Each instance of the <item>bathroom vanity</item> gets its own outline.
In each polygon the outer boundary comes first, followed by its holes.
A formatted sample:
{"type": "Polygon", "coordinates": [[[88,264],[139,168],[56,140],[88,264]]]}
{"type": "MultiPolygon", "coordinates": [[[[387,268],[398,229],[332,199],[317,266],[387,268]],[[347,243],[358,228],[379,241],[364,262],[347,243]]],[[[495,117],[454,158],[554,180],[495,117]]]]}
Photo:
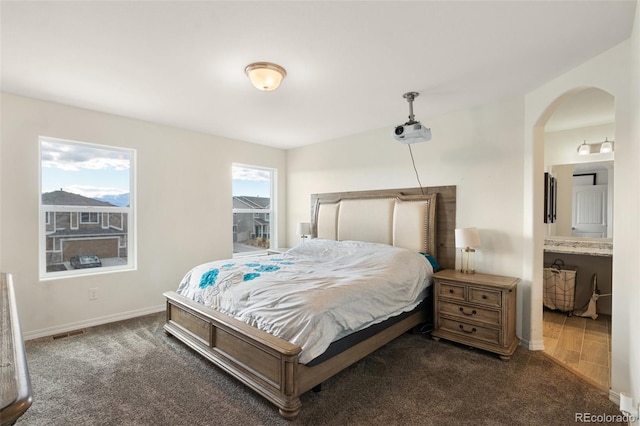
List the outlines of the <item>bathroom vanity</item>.
{"type": "MultiPolygon", "coordinates": [[[[575,309],[579,310],[588,303],[592,293],[593,285],[593,276],[597,273],[597,286],[601,295],[612,294],[612,254],[613,246],[612,239],[600,238],[595,239],[567,237],[546,237],[544,247],[544,265],[550,265],[557,259],[562,260],[565,265],[577,266],[575,302],[575,309]]],[[[611,315],[611,296],[602,296],[597,303],[597,313],[611,315]]]]}

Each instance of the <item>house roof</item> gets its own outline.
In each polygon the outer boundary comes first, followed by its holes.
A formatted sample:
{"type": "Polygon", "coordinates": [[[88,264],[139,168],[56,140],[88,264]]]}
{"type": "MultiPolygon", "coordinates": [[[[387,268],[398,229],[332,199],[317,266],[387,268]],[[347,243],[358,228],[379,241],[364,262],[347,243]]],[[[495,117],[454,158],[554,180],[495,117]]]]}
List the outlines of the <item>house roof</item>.
{"type": "Polygon", "coordinates": [[[270,209],[270,198],[262,197],[236,196],[233,196],[233,209],[270,209]]]}
{"type": "Polygon", "coordinates": [[[407,121],[408,105],[401,95],[410,91],[421,92],[414,105],[415,118],[429,128],[429,117],[523,95],[624,41],[631,36],[637,0],[539,1],[340,1],[323,1],[245,2],[200,1],[120,2],[3,1],[1,17],[2,59],[1,88],[10,93],[105,112],[224,137],[283,148],[301,146],[381,128],[389,128],[407,121]],[[267,94],[252,87],[243,69],[254,61],[274,61],[288,70],[280,89],[267,94]]]}
{"type": "Polygon", "coordinates": [[[110,203],[97,200],[61,190],[54,191],[42,194],[42,205],[54,205],[77,206],[95,206],[118,207],[110,203]]]}
{"type": "Polygon", "coordinates": [[[269,226],[270,224],[271,223],[267,221],[259,218],[254,218],[254,225],[269,226]]]}

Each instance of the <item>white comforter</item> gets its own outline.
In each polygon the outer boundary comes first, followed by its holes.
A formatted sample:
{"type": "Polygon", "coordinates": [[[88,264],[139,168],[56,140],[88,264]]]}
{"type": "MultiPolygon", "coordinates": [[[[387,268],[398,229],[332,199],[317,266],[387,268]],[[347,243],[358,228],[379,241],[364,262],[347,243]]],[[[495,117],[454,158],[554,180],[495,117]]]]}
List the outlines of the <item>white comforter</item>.
{"type": "Polygon", "coordinates": [[[412,309],[424,298],[425,290],[431,282],[432,267],[428,260],[419,253],[387,245],[350,241],[339,242],[320,239],[313,239],[277,256],[260,256],[212,262],[197,266],[186,274],[178,288],[177,293],[236,318],[274,335],[301,346],[300,363],[306,363],[323,353],[333,341],[391,317],[412,309]]]}

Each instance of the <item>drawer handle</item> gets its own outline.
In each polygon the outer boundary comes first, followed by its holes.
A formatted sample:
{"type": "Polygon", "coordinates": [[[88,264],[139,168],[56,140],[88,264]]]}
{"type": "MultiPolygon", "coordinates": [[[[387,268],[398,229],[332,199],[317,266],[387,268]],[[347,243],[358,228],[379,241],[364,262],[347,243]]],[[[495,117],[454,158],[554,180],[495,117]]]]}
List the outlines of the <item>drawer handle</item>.
{"type": "Polygon", "coordinates": [[[453,289],[449,289],[449,293],[452,294],[454,293],[454,290],[453,289]]]}
{"type": "Polygon", "coordinates": [[[477,313],[475,309],[470,312],[472,313],[465,312],[464,308],[463,307],[459,307],[460,312],[464,314],[464,315],[471,316],[476,315],[477,313]]]}
{"type": "Polygon", "coordinates": [[[462,331],[466,333],[471,334],[475,333],[477,331],[475,327],[474,327],[470,330],[465,330],[463,325],[461,324],[460,323],[459,327],[462,331]]]}
{"type": "Polygon", "coordinates": [[[488,297],[487,295],[482,295],[482,299],[486,300],[488,297]]]}

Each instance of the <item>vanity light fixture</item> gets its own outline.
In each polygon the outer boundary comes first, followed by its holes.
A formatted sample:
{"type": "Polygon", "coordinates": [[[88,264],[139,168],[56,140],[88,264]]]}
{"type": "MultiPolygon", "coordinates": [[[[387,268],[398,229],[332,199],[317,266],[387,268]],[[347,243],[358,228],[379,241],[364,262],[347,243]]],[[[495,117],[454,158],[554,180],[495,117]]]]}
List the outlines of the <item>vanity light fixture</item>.
{"type": "MultiPolygon", "coordinates": [[[[608,141],[608,137],[604,139],[606,140],[600,143],[595,143],[597,149],[598,149],[597,145],[599,145],[599,151],[596,151],[596,153],[609,153],[613,152],[613,141],[608,141]]],[[[586,139],[577,149],[578,155],[588,155],[592,153],[591,148],[591,144],[587,144],[586,139]]]]}
{"type": "Polygon", "coordinates": [[[577,149],[578,155],[589,155],[591,152],[590,146],[586,143],[586,139],[577,149]]]}
{"type": "Polygon", "coordinates": [[[279,65],[268,62],[257,62],[248,65],[245,69],[245,73],[249,78],[254,87],[262,91],[272,91],[277,89],[284,78],[287,74],[285,69],[279,65]]]}
{"type": "Polygon", "coordinates": [[[603,141],[600,147],[600,153],[609,153],[613,152],[613,148],[612,141],[608,141],[608,137],[607,139],[606,137],[604,143],[603,141]]]}

